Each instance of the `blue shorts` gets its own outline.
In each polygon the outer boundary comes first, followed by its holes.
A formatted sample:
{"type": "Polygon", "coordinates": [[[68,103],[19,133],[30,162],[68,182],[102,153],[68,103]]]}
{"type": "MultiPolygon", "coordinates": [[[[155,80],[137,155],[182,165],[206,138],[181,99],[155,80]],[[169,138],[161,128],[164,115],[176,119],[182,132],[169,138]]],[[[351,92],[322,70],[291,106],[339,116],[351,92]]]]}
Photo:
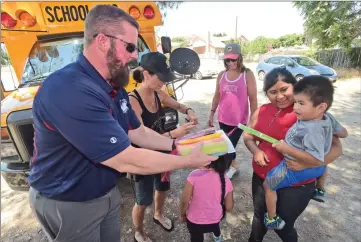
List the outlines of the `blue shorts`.
{"type": "Polygon", "coordinates": [[[292,186],[310,179],[314,179],[320,177],[325,172],[326,166],[317,167],[313,168],[309,168],[299,171],[294,171],[287,168],[286,161],[282,160],[280,164],[268,172],[266,178],[266,182],[268,187],[275,191],[279,189],[292,186]]]}

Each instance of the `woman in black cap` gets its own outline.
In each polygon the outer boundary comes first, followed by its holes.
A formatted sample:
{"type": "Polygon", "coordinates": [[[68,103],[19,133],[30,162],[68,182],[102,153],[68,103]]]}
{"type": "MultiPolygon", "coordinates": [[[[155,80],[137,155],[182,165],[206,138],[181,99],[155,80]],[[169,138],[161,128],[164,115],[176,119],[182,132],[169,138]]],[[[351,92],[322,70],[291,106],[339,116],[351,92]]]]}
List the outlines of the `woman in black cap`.
{"type": "MultiPolygon", "coordinates": [[[[140,67],[133,72],[133,79],[137,82],[142,84],[130,94],[130,104],[141,122],[147,127],[167,137],[176,138],[184,135],[198,123],[195,113],[191,108],[179,103],[162,90],[165,83],[175,80],[175,76],[166,63],[166,57],[162,54],[158,52],[150,52],[142,56],[140,63],[140,67]],[[161,104],[175,109],[182,113],[186,114],[190,122],[183,125],[169,132],[164,132],[164,122],[165,116],[161,104]]],[[[163,215],[163,207],[165,199],[165,194],[170,188],[169,174],[157,174],[153,175],[140,176],[139,182],[138,180],[135,185],[136,191],[136,203],[133,209],[132,215],[135,228],[135,241],[151,241],[144,231],[143,226],[144,215],[146,207],[151,205],[153,201],[153,186],[155,186],[155,211],[153,221],[161,226],[167,231],[173,230],[173,221],[163,215]]]]}

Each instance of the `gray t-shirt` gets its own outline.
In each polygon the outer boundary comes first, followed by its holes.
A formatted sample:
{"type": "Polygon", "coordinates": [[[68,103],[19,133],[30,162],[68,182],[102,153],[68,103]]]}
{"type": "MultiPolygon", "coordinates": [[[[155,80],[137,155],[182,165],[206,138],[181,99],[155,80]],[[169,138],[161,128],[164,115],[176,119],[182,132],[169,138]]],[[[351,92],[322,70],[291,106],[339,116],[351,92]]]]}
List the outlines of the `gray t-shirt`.
{"type": "MultiPolygon", "coordinates": [[[[324,162],[324,156],[330,151],[332,142],[332,138],[333,134],[340,132],[343,128],[341,124],[329,113],[325,113],[323,120],[314,120],[304,121],[298,120],[288,131],[286,135],[285,142],[292,147],[307,152],[320,161],[324,162]]],[[[284,157],[288,159],[295,160],[294,158],[290,156],[285,154],[284,157]]]]}

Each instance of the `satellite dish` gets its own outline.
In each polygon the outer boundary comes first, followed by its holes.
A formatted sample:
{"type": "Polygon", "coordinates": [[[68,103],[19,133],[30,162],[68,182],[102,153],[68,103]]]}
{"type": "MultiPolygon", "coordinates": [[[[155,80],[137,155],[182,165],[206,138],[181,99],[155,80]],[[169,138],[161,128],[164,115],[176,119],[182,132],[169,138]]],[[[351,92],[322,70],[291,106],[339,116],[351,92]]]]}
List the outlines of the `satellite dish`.
{"type": "Polygon", "coordinates": [[[176,48],[170,55],[169,61],[171,69],[176,72],[183,75],[189,75],[193,74],[197,72],[200,66],[200,60],[198,54],[194,51],[188,48],[176,48]]]}

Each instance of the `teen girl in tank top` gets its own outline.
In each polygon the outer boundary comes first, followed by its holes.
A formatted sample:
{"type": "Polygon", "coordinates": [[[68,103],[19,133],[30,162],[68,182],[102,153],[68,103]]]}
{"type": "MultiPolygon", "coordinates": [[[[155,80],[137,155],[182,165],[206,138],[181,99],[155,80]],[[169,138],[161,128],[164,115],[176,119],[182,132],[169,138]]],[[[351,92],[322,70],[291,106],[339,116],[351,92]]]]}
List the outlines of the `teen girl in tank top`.
{"type": "MultiPolygon", "coordinates": [[[[214,125],[214,115],[218,106],[218,119],[220,128],[228,135],[232,143],[235,148],[242,134],[242,130],[236,127],[239,123],[247,125],[249,118],[258,107],[257,100],[257,90],[255,77],[251,70],[247,68],[243,65],[243,59],[241,53],[240,46],[235,43],[230,43],[225,46],[224,53],[224,65],[227,70],[220,72],[217,79],[216,90],[213,99],[212,106],[208,122],[209,127],[214,125]]],[[[226,175],[230,178],[237,172],[236,161],[235,163],[236,153],[234,153],[232,165],[226,175]]]]}

